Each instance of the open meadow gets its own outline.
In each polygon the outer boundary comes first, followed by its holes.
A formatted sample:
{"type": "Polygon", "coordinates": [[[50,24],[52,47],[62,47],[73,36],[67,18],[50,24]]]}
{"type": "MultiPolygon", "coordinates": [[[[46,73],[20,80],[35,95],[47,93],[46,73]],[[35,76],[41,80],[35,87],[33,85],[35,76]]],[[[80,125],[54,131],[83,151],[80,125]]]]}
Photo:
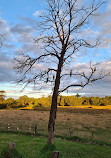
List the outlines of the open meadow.
{"type": "MultiPolygon", "coordinates": [[[[96,140],[103,141],[109,143],[111,143],[111,111],[109,110],[99,109],[86,109],[62,108],[58,108],[56,124],[55,129],[55,135],[57,136],[70,138],[75,136],[88,139],[91,140],[96,140]]],[[[37,125],[37,130],[38,134],[43,135],[47,135],[47,130],[49,115],[49,108],[37,108],[37,110],[0,110],[0,131],[9,131],[28,132],[34,134],[35,129],[35,125],[37,125]]]]}

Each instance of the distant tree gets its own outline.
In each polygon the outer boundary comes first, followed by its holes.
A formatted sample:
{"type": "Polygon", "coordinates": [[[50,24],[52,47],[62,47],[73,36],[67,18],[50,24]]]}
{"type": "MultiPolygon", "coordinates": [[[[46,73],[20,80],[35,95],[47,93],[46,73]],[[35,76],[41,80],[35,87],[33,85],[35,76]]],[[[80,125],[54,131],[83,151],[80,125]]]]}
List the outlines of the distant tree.
{"type": "Polygon", "coordinates": [[[50,108],[52,100],[52,96],[50,94],[48,97],[48,105],[50,108]]]}
{"type": "Polygon", "coordinates": [[[111,96],[107,96],[103,99],[106,104],[107,105],[111,105],[111,96]]]}
{"type": "Polygon", "coordinates": [[[76,96],[78,98],[82,96],[77,93],[76,96]]]}
{"type": "Polygon", "coordinates": [[[6,95],[5,94],[6,92],[2,90],[0,92],[0,102],[1,102],[5,99],[6,95]]]}
{"type": "Polygon", "coordinates": [[[100,98],[98,97],[92,97],[92,104],[95,105],[99,105],[100,103],[100,98]]]}
{"type": "Polygon", "coordinates": [[[9,99],[5,100],[5,102],[7,105],[7,106],[12,108],[17,106],[16,103],[16,101],[12,98],[7,98],[9,99]]]}
{"type": "Polygon", "coordinates": [[[28,84],[33,82],[35,84],[40,83],[53,83],[53,90],[51,107],[49,119],[48,130],[48,143],[53,145],[54,139],[54,131],[56,115],[57,107],[57,99],[60,94],[66,90],[72,87],[76,87],[83,88],[87,85],[101,79],[107,75],[102,73],[98,73],[98,75],[95,75],[97,71],[96,65],[89,64],[90,73],[88,75],[85,71],[79,72],[71,69],[65,72],[65,67],[69,65],[73,60],[73,56],[82,49],[87,48],[92,48],[96,47],[99,43],[98,39],[93,41],[81,36],[81,33],[88,24],[91,18],[101,6],[105,2],[101,1],[98,2],[94,0],[90,2],[90,5],[79,3],[79,0],[47,0],[48,8],[46,13],[43,13],[41,22],[40,27],[41,31],[38,36],[34,37],[35,43],[42,43],[42,48],[43,54],[39,56],[35,57],[29,53],[23,52],[21,53],[20,58],[16,58],[17,65],[15,67],[19,72],[23,72],[23,77],[17,82],[24,82],[26,87],[28,84]],[[31,71],[29,70],[35,69],[36,65],[40,63],[46,65],[48,62],[48,66],[45,66],[45,70],[40,71],[36,70],[37,74],[36,73],[33,77],[32,74],[28,75],[31,71]],[[72,78],[66,83],[68,84],[63,86],[61,85],[63,78],[67,78],[67,77],[72,78]],[[75,77],[79,83],[75,83],[75,77]]]}
{"type": "Polygon", "coordinates": [[[89,99],[87,97],[83,97],[83,100],[82,105],[88,105],[89,103],[89,99]]]}
{"type": "Polygon", "coordinates": [[[27,101],[27,106],[33,107],[35,103],[35,100],[37,99],[33,98],[29,98],[27,99],[28,103],[27,101]]]}
{"type": "Polygon", "coordinates": [[[22,107],[28,106],[29,104],[29,97],[26,95],[19,97],[19,99],[17,99],[17,106],[22,107]]]}
{"type": "Polygon", "coordinates": [[[4,109],[7,108],[7,105],[4,101],[6,96],[5,91],[1,90],[0,93],[0,109],[4,109]]]}
{"type": "Polygon", "coordinates": [[[93,102],[91,96],[89,99],[89,104],[92,105],[93,105],[93,102]]]}

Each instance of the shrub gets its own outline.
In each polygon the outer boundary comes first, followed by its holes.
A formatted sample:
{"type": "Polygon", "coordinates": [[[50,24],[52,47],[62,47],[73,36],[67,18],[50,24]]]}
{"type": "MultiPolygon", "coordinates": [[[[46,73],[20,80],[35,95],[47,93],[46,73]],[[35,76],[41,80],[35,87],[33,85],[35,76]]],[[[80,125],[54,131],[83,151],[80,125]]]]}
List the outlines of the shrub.
{"type": "Polygon", "coordinates": [[[64,106],[70,106],[70,105],[66,103],[64,106]]]}
{"type": "Polygon", "coordinates": [[[6,109],[7,107],[8,106],[4,103],[0,103],[0,109],[6,109]]]}
{"type": "Polygon", "coordinates": [[[106,104],[105,103],[101,103],[100,106],[106,106],[106,104]]]}
{"type": "Polygon", "coordinates": [[[19,151],[15,150],[17,149],[11,150],[7,148],[3,150],[1,154],[0,158],[23,158],[23,156],[17,152],[19,151]]]}

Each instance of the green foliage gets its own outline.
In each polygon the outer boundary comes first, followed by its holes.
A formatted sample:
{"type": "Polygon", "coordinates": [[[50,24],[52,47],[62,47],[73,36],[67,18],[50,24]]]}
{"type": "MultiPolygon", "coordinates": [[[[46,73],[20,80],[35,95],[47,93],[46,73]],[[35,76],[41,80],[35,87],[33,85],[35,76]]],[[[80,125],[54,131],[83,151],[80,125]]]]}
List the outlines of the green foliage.
{"type": "Polygon", "coordinates": [[[44,106],[42,107],[50,107],[51,105],[51,97],[50,96],[48,97],[44,98],[46,97],[40,97],[42,98],[35,99],[34,106],[34,107],[38,107],[36,106],[40,107],[44,106]]]}
{"type": "Polygon", "coordinates": [[[1,90],[0,93],[0,103],[1,101],[2,103],[5,98],[5,91],[1,90]]]}
{"type": "Polygon", "coordinates": [[[25,96],[18,97],[20,98],[16,100],[17,102],[17,106],[20,107],[25,107],[29,105],[29,100],[28,96],[24,95],[25,96]]]}
{"type": "MultiPolygon", "coordinates": [[[[29,97],[25,95],[20,97],[18,98],[20,99],[14,100],[13,98],[9,98],[5,100],[2,100],[2,102],[0,102],[0,109],[11,108],[21,108],[30,107],[34,109],[37,109],[37,107],[51,107],[52,96],[44,97],[44,96],[40,98],[34,99],[36,98],[29,98],[29,97]]],[[[97,97],[80,97],[80,95],[78,94],[75,96],[58,96],[58,98],[57,102],[58,106],[78,106],[87,105],[91,106],[93,105],[98,106],[102,106],[111,105],[111,96],[107,96],[103,98],[97,97]]]]}
{"type": "Polygon", "coordinates": [[[5,100],[5,105],[6,103],[7,107],[11,108],[15,108],[17,106],[17,102],[12,98],[7,98],[9,99],[5,100]]]}
{"type": "Polygon", "coordinates": [[[10,150],[7,148],[3,150],[1,154],[0,158],[23,158],[23,156],[19,154],[17,150],[16,149],[12,150],[10,150]]]}

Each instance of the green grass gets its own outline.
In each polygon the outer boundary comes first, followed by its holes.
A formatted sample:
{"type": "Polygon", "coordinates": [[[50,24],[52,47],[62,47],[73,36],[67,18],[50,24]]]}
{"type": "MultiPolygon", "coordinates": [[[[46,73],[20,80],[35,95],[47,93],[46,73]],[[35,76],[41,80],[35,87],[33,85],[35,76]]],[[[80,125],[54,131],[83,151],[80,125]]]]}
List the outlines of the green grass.
{"type": "Polygon", "coordinates": [[[16,149],[11,150],[9,149],[8,148],[8,147],[4,149],[1,154],[0,158],[22,158],[24,157],[20,154],[19,153],[16,149]]]}
{"type": "MultiPolygon", "coordinates": [[[[81,142],[87,144],[92,144],[104,146],[111,147],[111,143],[106,142],[98,140],[88,139],[90,138],[84,138],[76,136],[69,137],[65,136],[55,135],[55,138],[66,140],[76,142],[81,142]]],[[[35,135],[29,132],[14,131],[0,131],[0,133],[12,134],[16,134],[28,136],[35,136],[35,135]]],[[[48,135],[46,134],[37,133],[37,136],[40,137],[48,137],[48,135]]]]}
{"type": "Polygon", "coordinates": [[[109,147],[102,146],[90,144],[86,144],[77,142],[67,141],[69,140],[56,139],[55,141],[55,145],[52,149],[51,147],[47,145],[47,138],[41,137],[36,137],[29,135],[14,134],[4,133],[0,133],[0,153],[6,148],[9,142],[15,142],[16,144],[16,148],[19,153],[23,155],[24,158],[48,158],[51,153],[52,150],[56,150],[60,152],[60,158],[110,158],[111,156],[111,148],[109,147]]]}

